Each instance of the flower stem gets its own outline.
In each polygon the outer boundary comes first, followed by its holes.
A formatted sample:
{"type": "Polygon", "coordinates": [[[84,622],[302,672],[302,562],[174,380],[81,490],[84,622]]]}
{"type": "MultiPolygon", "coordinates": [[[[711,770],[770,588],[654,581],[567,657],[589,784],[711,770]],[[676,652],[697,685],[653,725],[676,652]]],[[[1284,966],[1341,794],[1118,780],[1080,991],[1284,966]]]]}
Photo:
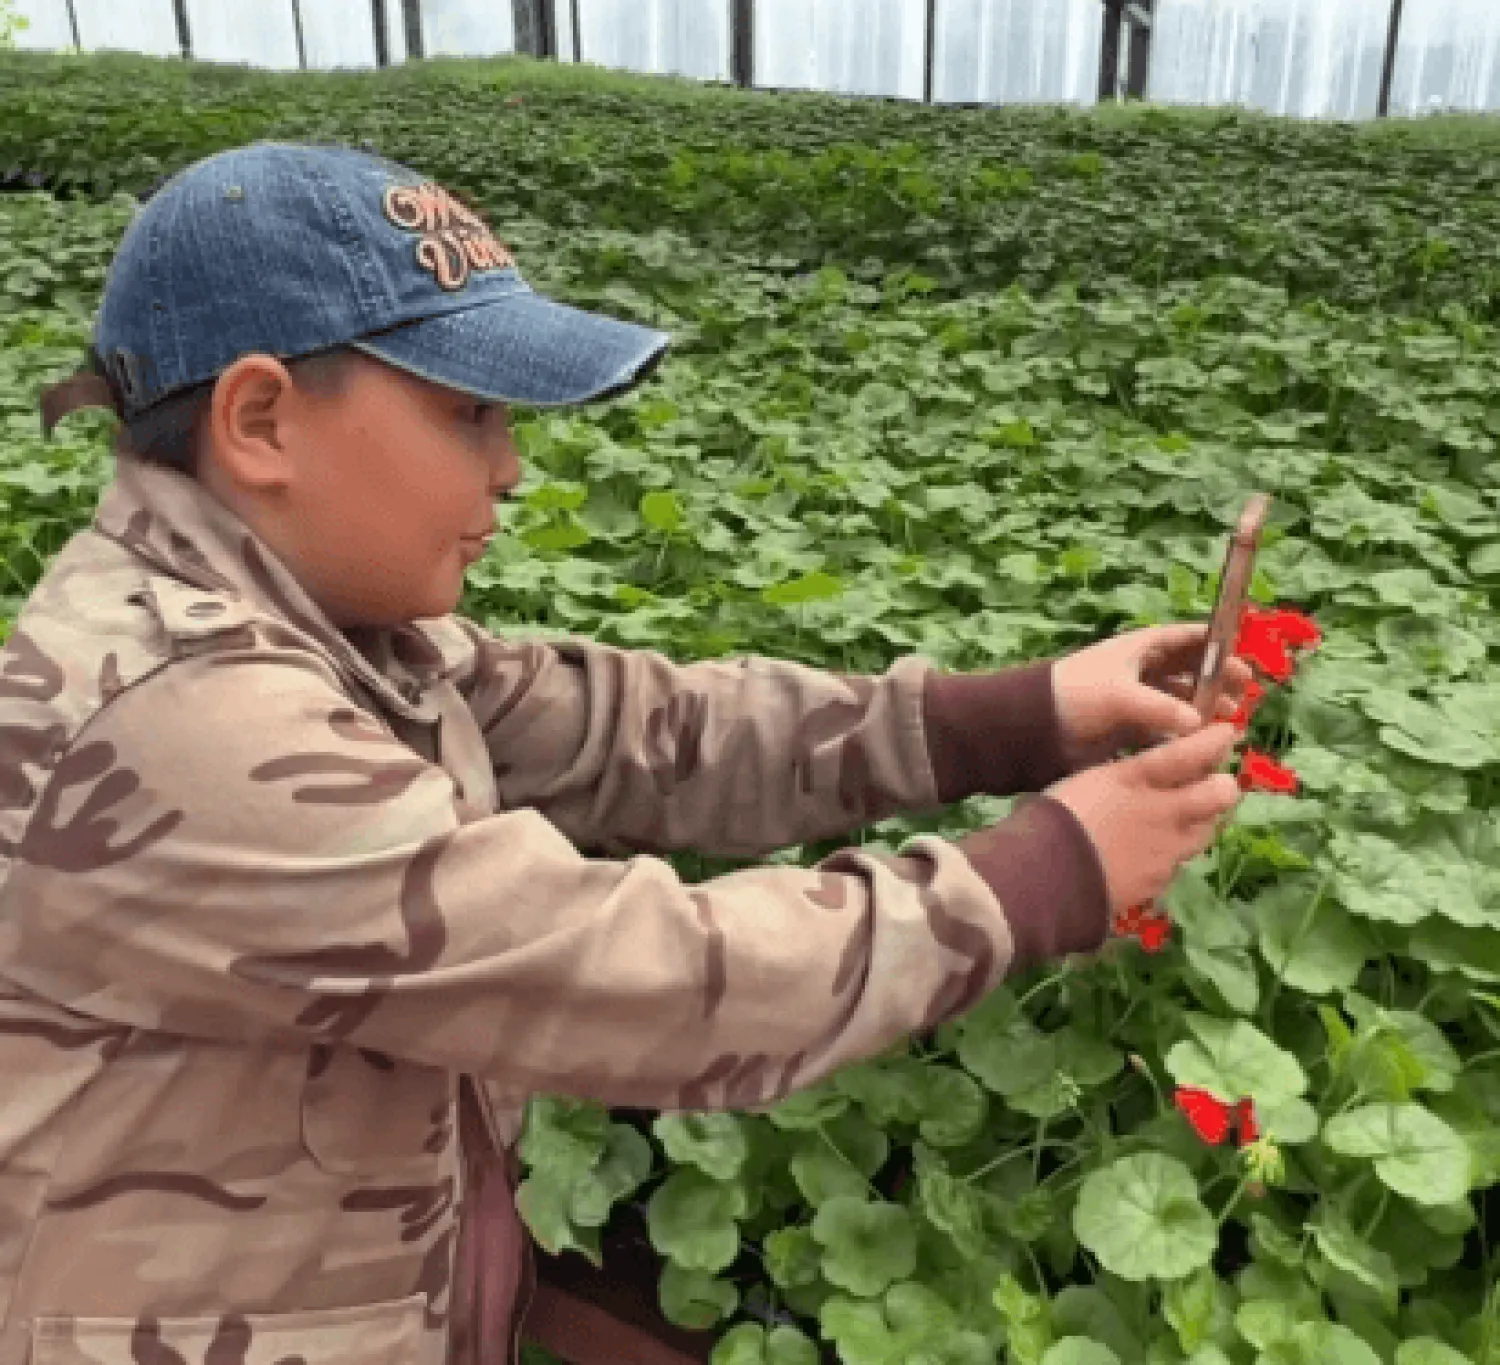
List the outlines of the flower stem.
{"type": "Polygon", "coordinates": [[[1217,1226],[1221,1229],[1236,1206],[1250,1183],[1250,1176],[1246,1174],[1240,1178],[1234,1193],[1217,1218],[1217,1226]]]}

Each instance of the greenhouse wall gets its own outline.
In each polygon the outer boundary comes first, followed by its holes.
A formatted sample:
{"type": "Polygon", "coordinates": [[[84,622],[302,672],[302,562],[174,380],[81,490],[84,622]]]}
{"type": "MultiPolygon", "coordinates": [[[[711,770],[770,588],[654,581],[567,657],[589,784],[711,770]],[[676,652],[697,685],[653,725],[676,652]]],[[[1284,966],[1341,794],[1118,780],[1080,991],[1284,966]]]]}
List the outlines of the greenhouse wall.
{"type": "MultiPolygon", "coordinates": [[[[1280,115],[1363,120],[1375,117],[1392,0],[1156,0],[1147,98],[1176,104],[1237,104],[1280,115]]],[[[935,102],[1092,104],[1097,98],[1104,7],[1099,0],[935,0],[931,96],[935,102]]],[[[754,83],[766,88],[822,90],[921,101],[925,91],[927,0],[754,0],[754,83]]],[[[1390,103],[1392,115],[1500,109],[1500,4],[1493,0],[1405,0],[1390,103]]],[[[731,80],[730,0],[576,0],[581,59],[601,66],[717,81],[731,80]]],[[[172,0],[16,0],[30,26],[18,39],[23,47],[55,49],[72,46],[74,21],[84,50],[115,48],[159,55],[180,53],[172,0]]],[[[186,0],[194,57],[285,70],[299,66],[292,0],[186,0]]],[[[516,50],[511,0],[420,0],[426,54],[481,57],[516,50]]],[[[370,0],[299,0],[304,62],[313,69],[370,67],[377,61],[370,0]]],[[[386,0],[387,52],[394,63],[406,60],[400,0],[386,0]]],[[[574,58],[573,0],[556,0],[559,60],[574,58]]]]}

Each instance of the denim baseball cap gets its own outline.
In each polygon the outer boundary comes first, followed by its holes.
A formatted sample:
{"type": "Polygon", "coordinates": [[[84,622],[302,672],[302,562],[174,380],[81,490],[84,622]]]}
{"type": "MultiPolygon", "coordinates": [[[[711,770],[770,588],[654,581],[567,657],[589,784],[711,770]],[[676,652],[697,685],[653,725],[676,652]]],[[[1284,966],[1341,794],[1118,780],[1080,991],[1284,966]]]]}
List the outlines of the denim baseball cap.
{"type": "Polygon", "coordinates": [[[523,279],[509,250],[469,206],[431,180],[395,162],[353,148],[262,142],[212,155],[173,176],[144,204],[126,231],[109,269],[96,322],[94,349],[129,420],[180,390],[213,379],[239,357],[256,351],[288,359],[349,345],[405,371],[486,400],[556,407],[626,392],[655,368],[671,339],[663,332],[564,305],[535,292],[523,279]]]}

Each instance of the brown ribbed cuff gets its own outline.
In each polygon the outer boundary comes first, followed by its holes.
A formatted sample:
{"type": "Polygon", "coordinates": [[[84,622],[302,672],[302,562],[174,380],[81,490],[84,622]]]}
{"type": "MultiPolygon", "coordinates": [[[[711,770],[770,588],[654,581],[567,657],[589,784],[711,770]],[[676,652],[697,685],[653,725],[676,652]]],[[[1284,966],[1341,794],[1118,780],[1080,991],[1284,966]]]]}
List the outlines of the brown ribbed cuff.
{"type": "Polygon", "coordinates": [[[1052,684],[1052,660],[1044,660],[995,672],[976,674],[945,674],[933,669],[924,684],[923,708],[930,758],[937,780],[939,801],[945,805],[977,794],[1007,796],[1022,792],[1038,792],[1072,772],[1064,758],[1052,684]]]}
{"type": "Polygon", "coordinates": [[[1014,941],[1014,956],[1008,972],[1073,953],[1095,951],[1108,937],[1110,922],[1107,884],[1101,861],[1088,833],[1066,805],[1044,794],[1025,797],[1005,820],[955,840],[1001,903],[1014,941]]]}

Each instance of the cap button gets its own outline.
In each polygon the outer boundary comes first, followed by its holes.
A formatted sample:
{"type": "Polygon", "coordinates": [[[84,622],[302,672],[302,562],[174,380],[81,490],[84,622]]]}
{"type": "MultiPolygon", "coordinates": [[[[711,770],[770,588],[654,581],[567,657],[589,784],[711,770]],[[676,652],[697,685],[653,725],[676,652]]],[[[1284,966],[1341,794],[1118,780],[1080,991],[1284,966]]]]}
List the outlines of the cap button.
{"type": "Polygon", "coordinates": [[[223,602],[213,601],[199,601],[189,604],[185,609],[185,614],[198,619],[217,616],[224,612],[225,608],[223,602]]]}

